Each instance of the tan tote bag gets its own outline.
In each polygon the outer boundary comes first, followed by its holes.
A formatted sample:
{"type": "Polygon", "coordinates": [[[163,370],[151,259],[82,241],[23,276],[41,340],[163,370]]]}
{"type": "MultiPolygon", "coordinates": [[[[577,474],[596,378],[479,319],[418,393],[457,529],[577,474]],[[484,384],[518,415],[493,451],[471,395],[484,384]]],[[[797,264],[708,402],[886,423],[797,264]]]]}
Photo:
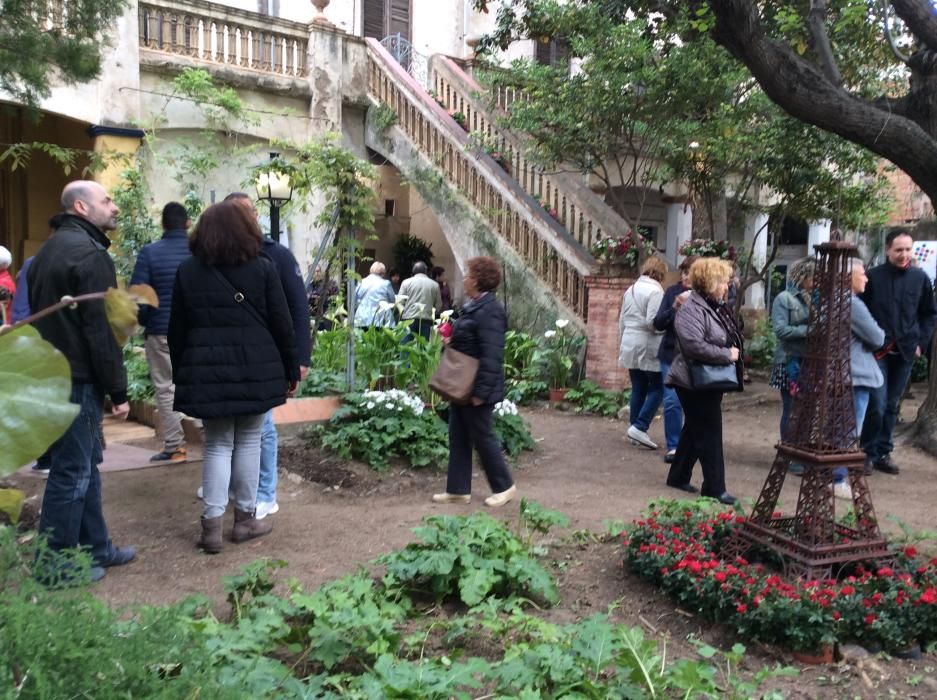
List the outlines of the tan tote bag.
{"type": "Polygon", "coordinates": [[[448,347],[443,350],[439,365],[429,381],[430,388],[452,404],[468,404],[471,398],[480,360],[448,347]]]}

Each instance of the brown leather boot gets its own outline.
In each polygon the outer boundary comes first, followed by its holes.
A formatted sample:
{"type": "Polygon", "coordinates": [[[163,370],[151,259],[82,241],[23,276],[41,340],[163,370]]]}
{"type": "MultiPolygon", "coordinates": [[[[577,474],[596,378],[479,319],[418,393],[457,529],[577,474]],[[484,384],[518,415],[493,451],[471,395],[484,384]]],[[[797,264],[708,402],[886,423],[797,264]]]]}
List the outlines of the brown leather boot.
{"type": "Polygon", "coordinates": [[[215,518],[201,518],[202,534],[198,544],[206,553],[211,554],[221,553],[223,546],[222,531],[223,515],[215,518]]]}
{"type": "Polygon", "coordinates": [[[267,519],[261,520],[257,520],[253,511],[250,512],[242,511],[235,509],[235,522],[232,534],[232,541],[238,543],[243,542],[266,535],[272,530],[273,526],[272,521],[267,519]]]}

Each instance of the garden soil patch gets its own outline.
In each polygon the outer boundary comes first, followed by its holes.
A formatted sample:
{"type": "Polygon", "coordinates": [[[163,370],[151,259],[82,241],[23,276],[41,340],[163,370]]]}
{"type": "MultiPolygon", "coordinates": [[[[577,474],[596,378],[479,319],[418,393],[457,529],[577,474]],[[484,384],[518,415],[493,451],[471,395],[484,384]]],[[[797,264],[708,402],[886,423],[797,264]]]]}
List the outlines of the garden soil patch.
{"type": "MultiPolygon", "coordinates": [[[[309,589],[341,576],[414,539],[410,530],[429,514],[470,514],[490,492],[482,474],[476,470],[472,505],[433,505],[429,495],[445,489],[445,473],[437,470],[407,470],[397,465],[382,474],[296,443],[281,446],[280,512],[272,517],[275,527],[270,536],[240,545],[227,543],[221,555],[207,556],[195,548],[201,507],[194,494],[200,482],[200,462],[102,475],[105,509],[111,534],[117,544],[135,543],[141,553],[131,565],[109,570],[107,577],[92,590],[113,606],[168,603],[198,592],[212,596],[222,613],[226,609],[220,580],[258,558],[267,557],[288,561],[285,577],[294,577],[309,589]]],[[[653,498],[675,498],[681,494],[666,487],[663,453],[630,446],[624,436],[626,422],[581,416],[544,407],[524,411],[538,441],[536,452],[524,454],[515,475],[521,495],[570,516],[570,529],[550,534],[562,543],[550,545],[546,561],[556,576],[563,602],[542,615],[561,624],[611,610],[614,620],[643,627],[647,635],[667,640],[666,657],[692,656],[691,635],[723,648],[739,641],[731,630],[707,624],[691,611],[680,611],[674,603],[623,568],[620,545],[598,541],[608,521],[632,521],[653,498]]],[[[870,656],[829,666],[801,666],[799,678],[772,681],[790,698],[937,698],[937,656],[927,653],[919,663],[870,656]]],[[[745,500],[757,497],[774,455],[780,406],[775,393],[758,381],[743,394],[727,398],[724,433],[729,491],[745,500]]],[[[872,496],[883,527],[893,534],[899,531],[890,514],[915,529],[935,529],[933,505],[937,500],[936,460],[903,445],[893,454],[903,471],[896,477],[877,473],[870,477],[872,496]]],[[[793,663],[789,654],[750,642],[744,665],[750,672],[766,664],[793,663]]],[[[13,481],[28,494],[41,494],[42,480],[17,475],[13,481]]],[[[799,482],[792,478],[782,493],[782,510],[793,510],[799,482]]],[[[512,504],[492,514],[515,522],[518,508],[512,504]]],[[[654,439],[662,442],[663,432],[659,418],[649,430],[654,439]]],[[[906,402],[903,417],[912,420],[918,402],[906,402]]]]}

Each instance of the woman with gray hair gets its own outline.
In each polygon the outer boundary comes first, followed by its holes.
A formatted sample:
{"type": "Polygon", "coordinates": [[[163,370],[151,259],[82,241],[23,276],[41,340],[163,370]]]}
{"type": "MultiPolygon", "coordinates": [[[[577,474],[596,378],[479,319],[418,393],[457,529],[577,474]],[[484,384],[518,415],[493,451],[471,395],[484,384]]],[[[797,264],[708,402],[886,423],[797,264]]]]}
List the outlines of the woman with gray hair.
{"type": "Polygon", "coordinates": [[[361,281],[356,292],[356,309],[354,319],[354,326],[363,328],[375,326],[394,326],[393,306],[395,302],[395,295],[390,281],[385,279],[386,268],[383,263],[376,261],[370,266],[370,274],[361,281]],[[385,302],[391,306],[382,308],[381,302],[385,302]]]}
{"type": "MultiPolygon", "coordinates": [[[[782,403],[782,410],[780,422],[780,433],[783,441],[790,415],[793,397],[796,392],[800,368],[804,358],[816,263],[814,258],[806,257],[793,262],[788,272],[787,288],[775,298],[771,311],[771,320],[776,339],[774,362],[769,382],[770,386],[779,390],[782,403]]],[[[791,463],[790,472],[798,475],[804,471],[802,465],[791,463]]]]}

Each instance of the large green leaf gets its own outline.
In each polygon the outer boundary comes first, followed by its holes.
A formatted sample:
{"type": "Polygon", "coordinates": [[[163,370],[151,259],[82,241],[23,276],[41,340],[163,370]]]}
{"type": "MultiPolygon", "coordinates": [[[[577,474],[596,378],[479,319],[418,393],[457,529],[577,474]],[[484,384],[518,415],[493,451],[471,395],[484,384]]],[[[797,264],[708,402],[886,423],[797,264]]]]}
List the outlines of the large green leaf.
{"type": "Polygon", "coordinates": [[[43,339],[33,327],[27,325],[13,332],[0,336],[0,477],[7,475],[40,456],[70,426],[78,412],[78,406],[69,402],[71,390],[70,368],[64,356],[43,339]]]}

